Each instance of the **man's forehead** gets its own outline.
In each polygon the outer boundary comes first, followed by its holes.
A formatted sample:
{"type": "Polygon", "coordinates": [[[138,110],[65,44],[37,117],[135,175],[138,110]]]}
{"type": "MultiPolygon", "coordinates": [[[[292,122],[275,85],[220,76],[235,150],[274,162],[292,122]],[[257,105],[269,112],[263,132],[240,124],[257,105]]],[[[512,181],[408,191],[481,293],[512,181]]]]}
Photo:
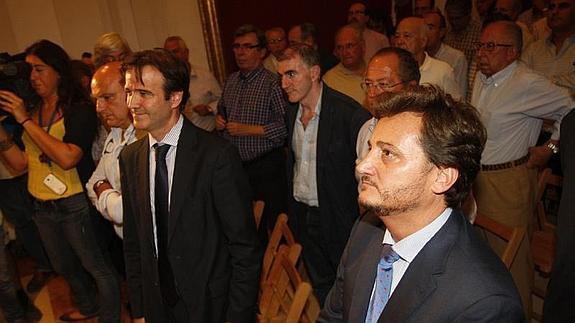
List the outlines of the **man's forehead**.
{"type": "Polygon", "coordinates": [[[253,41],[257,41],[257,37],[255,33],[254,32],[250,32],[243,35],[239,36],[238,36],[234,38],[234,42],[253,41]]]}
{"type": "Polygon", "coordinates": [[[364,5],[360,3],[353,3],[349,8],[350,11],[355,10],[362,10],[364,11],[366,9],[364,5]]]}
{"type": "Polygon", "coordinates": [[[380,74],[383,76],[389,77],[392,75],[397,73],[398,63],[398,58],[394,55],[385,55],[383,56],[379,56],[373,59],[369,64],[367,70],[367,74],[373,73],[374,74],[380,74]]]}
{"type": "Polygon", "coordinates": [[[135,67],[131,67],[127,69],[125,74],[126,82],[126,87],[129,82],[132,86],[137,85],[146,88],[152,86],[153,82],[159,80],[163,81],[163,77],[158,69],[150,65],[145,65],[139,70],[135,67]]]}

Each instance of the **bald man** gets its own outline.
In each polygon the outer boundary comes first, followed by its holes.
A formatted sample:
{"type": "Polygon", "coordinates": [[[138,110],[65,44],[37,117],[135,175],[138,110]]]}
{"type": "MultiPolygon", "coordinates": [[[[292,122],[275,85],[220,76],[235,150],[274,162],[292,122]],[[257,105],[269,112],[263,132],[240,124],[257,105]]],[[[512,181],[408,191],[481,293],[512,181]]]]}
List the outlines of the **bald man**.
{"type": "Polygon", "coordinates": [[[419,66],[421,76],[420,83],[423,84],[427,83],[437,85],[447,93],[457,99],[461,98],[462,93],[455,79],[453,68],[447,63],[431,57],[425,51],[428,40],[427,31],[427,27],[423,18],[415,17],[409,17],[400,21],[396,29],[395,37],[393,39],[393,46],[404,49],[412,53],[419,66]]]}
{"type": "Polygon", "coordinates": [[[91,201],[104,218],[112,222],[115,230],[119,237],[122,237],[122,201],[118,157],[124,146],[136,141],[136,132],[132,124],[132,119],[127,106],[123,80],[121,76],[121,62],[111,62],[100,67],[93,76],[91,84],[92,95],[96,101],[96,109],[101,118],[111,130],[105,140],[104,149],[99,164],[86,185],[87,192],[91,201]]]}

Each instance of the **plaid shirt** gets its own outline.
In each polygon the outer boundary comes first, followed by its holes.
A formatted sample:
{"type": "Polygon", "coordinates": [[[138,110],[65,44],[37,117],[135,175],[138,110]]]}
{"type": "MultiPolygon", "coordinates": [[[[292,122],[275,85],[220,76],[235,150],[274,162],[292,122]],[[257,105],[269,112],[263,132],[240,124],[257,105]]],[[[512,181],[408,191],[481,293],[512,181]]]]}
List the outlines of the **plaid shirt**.
{"type": "Polygon", "coordinates": [[[221,98],[218,104],[218,114],[222,115],[226,120],[245,124],[260,125],[264,127],[264,136],[231,136],[227,130],[219,132],[222,136],[231,142],[238,148],[242,161],[249,161],[261,156],[274,149],[283,146],[287,135],[287,131],[284,119],[285,111],[288,103],[284,96],[277,76],[261,66],[247,73],[235,72],[229,77],[224,86],[221,98]]]}

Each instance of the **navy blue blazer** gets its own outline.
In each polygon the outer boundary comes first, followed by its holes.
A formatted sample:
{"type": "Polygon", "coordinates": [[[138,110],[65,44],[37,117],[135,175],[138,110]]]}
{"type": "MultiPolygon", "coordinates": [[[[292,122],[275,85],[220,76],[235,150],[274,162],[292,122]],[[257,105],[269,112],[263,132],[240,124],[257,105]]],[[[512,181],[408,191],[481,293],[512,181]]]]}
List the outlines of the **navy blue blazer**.
{"type": "MultiPolygon", "coordinates": [[[[454,211],[444,225],[416,256],[394,291],[378,322],[424,322],[429,323],[438,322],[524,322],[525,320],[520,299],[509,272],[497,256],[480,237],[460,211],[454,211]]],[[[339,266],[336,280],[328,296],[318,322],[364,322],[376,274],[377,264],[380,258],[385,227],[377,216],[367,212],[355,225],[339,266]]]]}

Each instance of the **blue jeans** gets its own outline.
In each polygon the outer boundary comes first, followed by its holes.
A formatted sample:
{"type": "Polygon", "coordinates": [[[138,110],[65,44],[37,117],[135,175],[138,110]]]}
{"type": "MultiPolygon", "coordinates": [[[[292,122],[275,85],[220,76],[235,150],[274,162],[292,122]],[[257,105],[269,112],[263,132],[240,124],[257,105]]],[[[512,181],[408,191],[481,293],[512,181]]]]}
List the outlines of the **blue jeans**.
{"type": "Polygon", "coordinates": [[[65,278],[70,286],[73,298],[81,313],[90,314],[98,311],[98,304],[95,300],[95,291],[91,280],[86,271],[92,276],[98,288],[100,303],[99,322],[120,322],[120,294],[118,277],[110,264],[104,257],[97,243],[90,219],[89,203],[83,192],[70,197],[49,201],[35,201],[34,205],[35,209],[34,220],[37,225],[46,250],[54,270],[65,278]]]}

